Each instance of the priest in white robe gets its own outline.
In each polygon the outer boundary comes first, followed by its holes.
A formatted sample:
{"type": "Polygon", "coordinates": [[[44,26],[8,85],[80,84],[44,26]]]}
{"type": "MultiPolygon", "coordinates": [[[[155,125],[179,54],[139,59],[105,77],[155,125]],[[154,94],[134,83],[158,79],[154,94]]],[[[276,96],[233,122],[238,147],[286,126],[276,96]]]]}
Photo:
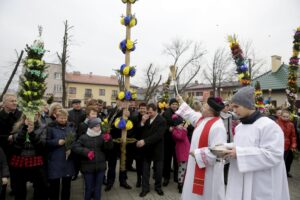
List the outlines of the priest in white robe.
{"type": "Polygon", "coordinates": [[[227,156],[230,160],[230,164],[226,194],[226,200],[290,200],[287,178],[283,156],[284,152],[284,135],[280,127],[272,120],[266,117],[262,116],[260,112],[255,110],[254,91],[254,87],[244,87],[237,92],[232,98],[232,103],[234,111],[240,118],[241,123],[236,127],[233,144],[229,144],[228,147],[232,148],[227,156]]]}
{"type": "Polygon", "coordinates": [[[196,112],[189,107],[182,99],[180,96],[178,100],[181,104],[176,113],[189,122],[195,127],[192,137],[190,151],[190,155],[188,159],[187,169],[181,199],[184,200],[221,200],[225,199],[224,173],[223,172],[224,166],[223,162],[220,162],[210,151],[207,147],[213,147],[216,145],[225,143],[227,139],[226,131],[222,120],[219,116],[221,111],[225,106],[220,98],[209,98],[207,103],[204,104],[202,113],[196,112]]]}

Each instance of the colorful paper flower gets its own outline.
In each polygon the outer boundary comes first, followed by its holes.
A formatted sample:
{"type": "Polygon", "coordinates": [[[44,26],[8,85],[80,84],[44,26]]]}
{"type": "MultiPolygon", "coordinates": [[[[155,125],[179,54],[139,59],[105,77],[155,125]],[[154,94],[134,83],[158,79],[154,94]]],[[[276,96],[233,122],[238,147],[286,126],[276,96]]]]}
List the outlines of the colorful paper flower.
{"type": "Polygon", "coordinates": [[[127,52],[125,51],[134,51],[136,47],[135,46],[135,42],[132,42],[134,41],[127,39],[129,40],[124,39],[126,40],[121,41],[119,45],[119,47],[124,54],[127,52]]]}
{"type": "Polygon", "coordinates": [[[118,99],[121,100],[123,100],[125,97],[125,93],[122,91],[120,91],[118,95],[118,99]]]}
{"type": "Polygon", "coordinates": [[[132,121],[128,120],[127,119],[126,126],[126,130],[131,130],[133,128],[133,124],[132,121]]]}

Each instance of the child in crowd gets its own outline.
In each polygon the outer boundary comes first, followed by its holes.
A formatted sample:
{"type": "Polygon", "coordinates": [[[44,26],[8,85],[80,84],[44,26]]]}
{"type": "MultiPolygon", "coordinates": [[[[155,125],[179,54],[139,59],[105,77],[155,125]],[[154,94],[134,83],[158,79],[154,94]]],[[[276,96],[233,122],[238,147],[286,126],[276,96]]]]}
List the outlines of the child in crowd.
{"type": "Polygon", "coordinates": [[[0,196],[2,196],[1,193],[3,192],[4,194],[2,195],[5,196],[5,193],[8,182],[9,173],[9,169],[7,163],[6,157],[4,152],[0,146],[0,196]]]}
{"type": "Polygon", "coordinates": [[[88,122],[90,119],[94,119],[97,118],[98,111],[96,106],[88,106],[85,111],[86,111],[86,118],[79,126],[77,132],[76,139],[77,139],[82,135],[86,134],[86,133],[88,129],[88,122]]]}
{"type": "Polygon", "coordinates": [[[58,109],[55,114],[55,121],[48,125],[47,132],[47,137],[46,142],[48,149],[48,168],[49,190],[49,200],[59,200],[60,188],[60,182],[62,182],[61,199],[64,200],[69,200],[70,196],[71,180],[73,175],[75,174],[74,169],[74,165],[71,153],[71,146],[75,139],[75,129],[72,123],[67,122],[68,116],[68,112],[64,109],[58,109]]]}
{"type": "Polygon", "coordinates": [[[101,200],[101,188],[106,167],[105,159],[105,155],[104,151],[112,149],[113,143],[109,133],[105,133],[101,134],[101,125],[100,127],[101,120],[98,118],[93,118],[88,121],[88,129],[86,134],[80,136],[77,142],[73,145],[72,149],[76,154],[80,155],[81,163],[81,172],[83,173],[85,185],[84,200],[90,200],[92,199],[97,200],[101,200]]]}
{"type": "Polygon", "coordinates": [[[179,116],[175,114],[172,115],[172,116],[174,127],[172,131],[173,138],[176,144],[175,148],[176,152],[176,156],[178,164],[178,187],[179,193],[182,193],[182,190],[186,171],[187,167],[188,155],[189,157],[190,144],[187,133],[188,133],[187,129],[184,125],[184,123],[183,119],[179,116]]]}

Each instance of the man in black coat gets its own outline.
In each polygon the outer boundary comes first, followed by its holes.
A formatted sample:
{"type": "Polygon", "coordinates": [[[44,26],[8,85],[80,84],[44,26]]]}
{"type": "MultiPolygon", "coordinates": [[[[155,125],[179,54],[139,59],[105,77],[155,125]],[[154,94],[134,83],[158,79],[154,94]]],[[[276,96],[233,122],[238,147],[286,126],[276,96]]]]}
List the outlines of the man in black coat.
{"type": "Polygon", "coordinates": [[[172,98],[171,100],[170,98],[169,106],[170,106],[162,115],[166,121],[167,123],[167,128],[165,132],[164,139],[164,156],[163,177],[164,179],[163,186],[167,186],[169,183],[171,169],[172,159],[173,157],[174,177],[174,181],[177,182],[177,175],[178,167],[175,152],[175,143],[172,136],[173,124],[172,116],[177,110],[179,105],[176,99],[172,98]]]}
{"type": "Polygon", "coordinates": [[[164,156],[163,151],[164,153],[164,135],[166,127],[166,123],[164,119],[157,112],[157,108],[155,104],[148,104],[147,107],[147,114],[143,115],[141,123],[141,139],[137,143],[137,148],[142,148],[144,160],[143,165],[142,191],[139,196],[142,197],[146,196],[150,189],[149,183],[151,162],[154,162],[156,176],[155,174],[155,190],[160,196],[165,195],[161,188],[162,176],[163,164],[164,156]]]}
{"type": "MultiPolygon", "coordinates": [[[[142,150],[141,148],[137,148],[136,143],[131,143],[133,144],[127,144],[127,156],[126,165],[127,165],[126,169],[128,170],[132,163],[130,163],[129,167],[127,161],[129,160],[128,157],[132,157],[132,159],[134,159],[136,163],[136,167],[137,179],[136,186],[137,188],[141,187],[142,182],[143,162],[143,157],[142,150]]],[[[135,138],[136,140],[140,140],[141,138],[141,126],[142,116],[147,113],[147,105],[144,103],[140,103],[138,107],[138,111],[137,114],[130,114],[130,118],[129,118],[132,122],[133,123],[133,127],[132,129],[128,131],[127,136],[129,138],[135,138]]]]}
{"type": "MultiPolygon", "coordinates": [[[[13,140],[12,133],[11,134],[14,125],[20,118],[22,116],[22,112],[17,109],[17,99],[16,95],[12,94],[5,94],[3,98],[3,108],[0,112],[0,146],[3,150],[8,160],[10,160],[12,146],[11,145],[13,140]]],[[[5,192],[6,188],[3,188],[3,190],[1,194],[0,199],[5,199],[5,192]]],[[[14,182],[11,182],[11,186],[14,191],[14,182]]],[[[10,175],[13,176],[13,174],[10,175]]]]}
{"type": "MultiPolygon", "coordinates": [[[[106,192],[111,190],[115,181],[116,173],[116,167],[118,158],[120,155],[121,148],[120,147],[120,143],[118,143],[114,142],[113,149],[110,150],[107,154],[108,162],[107,181],[107,185],[105,189],[106,192]]],[[[124,105],[123,107],[123,102],[117,99],[117,105],[113,109],[109,111],[108,117],[107,117],[109,122],[111,122],[111,128],[110,133],[113,139],[121,138],[121,134],[122,130],[115,127],[114,124],[115,120],[119,117],[123,117],[123,111],[124,105]]],[[[119,178],[120,186],[126,189],[130,189],[132,188],[127,182],[127,171],[119,171],[119,178]]],[[[128,110],[125,114],[128,118],[130,114],[128,110]]]]}
{"type": "Polygon", "coordinates": [[[73,123],[75,125],[75,129],[77,130],[81,122],[82,122],[86,119],[86,115],[84,111],[82,110],[81,105],[81,100],[77,99],[73,99],[75,100],[72,100],[72,107],[73,109],[69,111],[68,120],[68,121],[73,123]]]}

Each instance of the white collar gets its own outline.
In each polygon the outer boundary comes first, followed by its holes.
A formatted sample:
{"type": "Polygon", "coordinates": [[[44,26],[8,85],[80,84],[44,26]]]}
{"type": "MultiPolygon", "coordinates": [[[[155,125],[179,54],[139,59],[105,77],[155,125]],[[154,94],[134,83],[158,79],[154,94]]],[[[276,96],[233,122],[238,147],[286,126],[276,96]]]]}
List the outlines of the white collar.
{"type": "Polygon", "coordinates": [[[98,132],[93,131],[92,129],[88,128],[87,133],[88,136],[92,137],[96,137],[100,135],[101,134],[101,130],[98,132]]]}

